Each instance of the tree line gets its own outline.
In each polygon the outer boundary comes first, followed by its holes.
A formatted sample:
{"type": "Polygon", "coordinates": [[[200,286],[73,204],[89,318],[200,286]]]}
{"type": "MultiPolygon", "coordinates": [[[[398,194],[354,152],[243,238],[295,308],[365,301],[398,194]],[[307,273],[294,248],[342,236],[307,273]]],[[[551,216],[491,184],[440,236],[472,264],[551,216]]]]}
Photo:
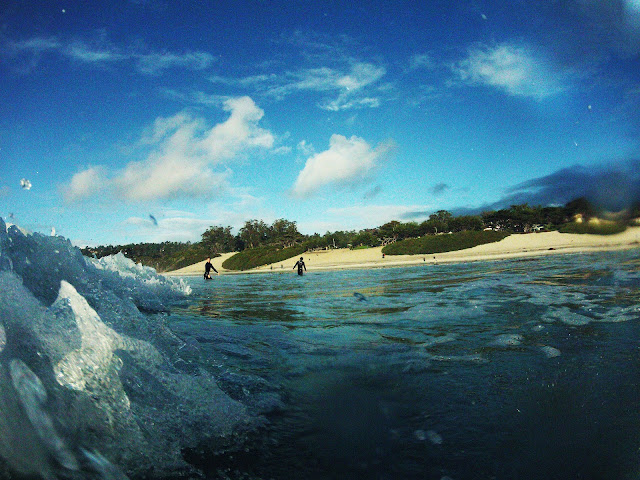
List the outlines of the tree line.
{"type": "Polygon", "coordinates": [[[279,219],[270,224],[258,219],[247,220],[235,235],[231,226],[210,226],[201,236],[201,241],[196,243],[164,242],[160,244],[146,243],[117,246],[103,246],[82,249],[85,255],[100,257],[121,251],[127,256],[137,262],[152,266],[162,271],[196,262],[207,256],[268,246],[278,249],[300,246],[307,250],[337,248],[360,248],[387,245],[400,240],[452,232],[491,230],[521,233],[544,230],[555,230],[571,221],[578,215],[586,219],[599,213],[587,199],[580,198],[561,206],[531,206],[527,204],[515,205],[505,209],[485,212],[479,215],[465,215],[455,216],[445,209],[435,212],[422,222],[404,222],[393,220],[378,227],[359,230],[337,231],[308,235],[299,232],[295,221],[279,219]]]}
{"type": "Polygon", "coordinates": [[[598,214],[597,210],[588,200],[581,198],[568,203],[564,206],[531,206],[527,204],[513,205],[506,209],[485,212],[479,215],[466,215],[454,216],[451,212],[444,210],[437,211],[422,222],[402,222],[394,220],[378,227],[359,230],[327,232],[323,234],[304,235],[298,231],[296,222],[283,219],[278,219],[270,225],[261,220],[248,220],[235,236],[232,232],[232,227],[211,226],[202,235],[202,244],[214,252],[223,253],[270,245],[280,248],[285,248],[297,245],[306,246],[308,250],[325,248],[370,247],[384,245],[400,240],[450,232],[477,231],[487,229],[517,233],[557,229],[579,215],[586,219],[598,214]]]}

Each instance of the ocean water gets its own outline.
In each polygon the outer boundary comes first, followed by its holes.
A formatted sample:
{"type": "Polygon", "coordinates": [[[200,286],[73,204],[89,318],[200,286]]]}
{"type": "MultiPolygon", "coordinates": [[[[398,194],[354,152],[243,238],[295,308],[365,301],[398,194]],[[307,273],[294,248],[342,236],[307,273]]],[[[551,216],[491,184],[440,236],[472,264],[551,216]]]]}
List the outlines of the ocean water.
{"type": "Polygon", "coordinates": [[[199,449],[185,450],[185,458],[211,478],[320,479],[623,479],[640,478],[640,252],[635,251],[553,256],[521,260],[369,270],[274,274],[221,276],[207,282],[199,278],[183,278],[193,293],[171,304],[167,323],[177,335],[198,347],[203,364],[228,396],[247,405],[265,421],[236,450],[216,455],[199,449]]]}
{"type": "Polygon", "coordinates": [[[523,260],[371,270],[245,275],[223,275],[206,282],[200,277],[177,279],[164,277],[119,255],[99,260],[86,258],[64,238],[25,233],[0,221],[0,478],[93,479],[378,479],[640,479],[640,251],[542,257],[523,260]]]}

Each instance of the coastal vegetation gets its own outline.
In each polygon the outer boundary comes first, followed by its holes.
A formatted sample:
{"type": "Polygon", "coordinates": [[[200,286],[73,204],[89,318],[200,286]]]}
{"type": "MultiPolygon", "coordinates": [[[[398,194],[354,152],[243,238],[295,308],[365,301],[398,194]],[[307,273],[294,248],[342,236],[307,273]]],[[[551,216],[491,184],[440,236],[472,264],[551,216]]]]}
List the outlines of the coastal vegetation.
{"type": "Polygon", "coordinates": [[[505,231],[462,231],[457,233],[423,236],[425,237],[407,239],[385,246],[382,250],[383,254],[392,255],[423,254],[434,254],[471,248],[478,245],[496,242],[510,235],[510,233],[505,231]]]}
{"type": "Polygon", "coordinates": [[[620,233],[626,229],[626,225],[618,222],[606,221],[599,221],[597,222],[573,222],[565,225],[558,230],[562,233],[590,234],[603,235],[610,235],[620,233]]]}
{"type": "Polygon", "coordinates": [[[283,261],[295,256],[302,254],[306,251],[306,247],[300,245],[278,249],[268,245],[258,247],[246,249],[225,260],[222,265],[224,269],[233,270],[246,270],[260,266],[283,261]]]}
{"type": "Polygon", "coordinates": [[[200,242],[195,243],[187,242],[164,242],[160,243],[146,243],[119,245],[113,246],[86,247],[82,249],[82,253],[86,256],[99,258],[121,252],[128,258],[132,259],[137,263],[152,267],[159,272],[170,271],[185,267],[201,261],[208,256],[214,257],[219,255],[215,254],[205,245],[200,242]]]}
{"type": "Polygon", "coordinates": [[[421,222],[393,220],[377,227],[359,230],[327,232],[323,234],[304,235],[298,231],[296,222],[280,218],[269,224],[257,219],[248,220],[234,235],[232,226],[211,226],[202,234],[200,242],[190,243],[170,242],[91,247],[83,249],[84,255],[100,257],[120,252],[137,262],[153,267],[160,272],[173,270],[199,262],[208,256],[214,257],[223,253],[239,252],[224,261],[224,269],[244,270],[281,261],[308,251],[339,248],[363,248],[382,246],[387,255],[437,253],[468,248],[481,244],[500,240],[509,234],[556,230],[571,233],[611,234],[622,232],[631,219],[637,217],[639,209],[634,208],[612,220],[597,220],[607,215],[582,197],[561,206],[546,206],[514,205],[505,209],[487,211],[477,215],[455,215],[445,210],[439,210],[421,222]]]}

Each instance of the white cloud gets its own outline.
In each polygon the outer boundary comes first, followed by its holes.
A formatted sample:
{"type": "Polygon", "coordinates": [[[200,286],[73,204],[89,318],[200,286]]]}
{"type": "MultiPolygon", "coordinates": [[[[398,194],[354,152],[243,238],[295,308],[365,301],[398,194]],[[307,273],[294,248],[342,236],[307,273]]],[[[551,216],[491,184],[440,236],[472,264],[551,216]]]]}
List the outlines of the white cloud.
{"type": "Polygon", "coordinates": [[[62,191],[66,202],[71,202],[79,201],[97,194],[101,191],[106,181],[104,177],[104,169],[101,167],[91,167],[83,171],[76,173],[72,178],[67,188],[62,191]]]}
{"type": "Polygon", "coordinates": [[[293,189],[293,193],[298,196],[307,196],[313,193],[323,186],[330,184],[344,185],[358,182],[368,177],[377,165],[380,160],[389,149],[389,145],[380,145],[373,149],[364,139],[354,136],[348,139],[343,135],[333,134],[330,139],[329,149],[323,152],[314,155],[307,159],[305,166],[298,176],[293,189]]]}
{"type": "Polygon", "coordinates": [[[209,158],[222,159],[234,157],[242,150],[250,147],[271,148],[274,142],[274,136],[268,131],[257,126],[264,115],[264,111],[258,107],[251,98],[246,97],[233,98],[226,101],[223,107],[225,111],[231,112],[230,116],[227,121],[217,125],[207,132],[198,146],[203,149],[209,158]]]}
{"type": "Polygon", "coordinates": [[[273,146],[274,138],[270,132],[257,125],[265,113],[248,97],[228,99],[223,106],[229,113],[228,120],[209,128],[203,118],[193,118],[184,112],[168,118],[158,118],[141,140],[141,146],[152,149],[144,160],[131,162],[120,171],[112,172],[111,178],[107,180],[103,172],[94,168],[76,174],[64,190],[64,196],[70,200],[81,199],[91,195],[101,185],[108,188],[119,198],[134,201],[184,197],[215,197],[217,193],[227,188],[227,180],[232,172],[221,164],[239,156],[251,149],[268,149],[273,146]]]}
{"type": "Polygon", "coordinates": [[[544,58],[526,47],[507,44],[503,44],[494,47],[480,46],[470,49],[467,58],[457,64],[454,68],[462,80],[474,84],[482,84],[491,86],[504,91],[511,95],[530,97],[540,100],[559,93],[564,90],[562,83],[558,79],[560,72],[555,71],[544,58]]]}

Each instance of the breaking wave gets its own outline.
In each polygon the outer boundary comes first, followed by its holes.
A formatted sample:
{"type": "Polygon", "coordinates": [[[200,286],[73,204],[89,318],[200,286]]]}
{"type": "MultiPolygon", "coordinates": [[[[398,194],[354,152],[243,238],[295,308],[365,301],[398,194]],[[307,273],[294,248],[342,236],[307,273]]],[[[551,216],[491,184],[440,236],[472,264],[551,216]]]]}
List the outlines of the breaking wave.
{"type": "Polygon", "coordinates": [[[168,278],[158,274],[155,269],[136,263],[120,252],[117,254],[103,257],[99,259],[93,258],[87,258],[85,260],[99,269],[106,270],[118,273],[122,277],[125,282],[130,279],[137,284],[141,282],[150,288],[155,289],[157,294],[161,296],[172,296],[168,290],[188,295],[192,293],[191,287],[186,284],[183,279],[178,279],[168,278]]]}
{"type": "Polygon", "coordinates": [[[99,260],[86,258],[64,238],[26,234],[15,226],[8,227],[0,220],[0,478],[13,472],[45,478],[116,478],[177,475],[191,477],[199,473],[182,458],[186,449],[208,449],[212,451],[232,447],[257,421],[257,416],[220,389],[215,379],[202,366],[198,344],[191,339],[182,340],[168,328],[166,319],[167,303],[190,292],[185,284],[160,276],[152,269],[138,265],[121,255],[99,260]]]}

